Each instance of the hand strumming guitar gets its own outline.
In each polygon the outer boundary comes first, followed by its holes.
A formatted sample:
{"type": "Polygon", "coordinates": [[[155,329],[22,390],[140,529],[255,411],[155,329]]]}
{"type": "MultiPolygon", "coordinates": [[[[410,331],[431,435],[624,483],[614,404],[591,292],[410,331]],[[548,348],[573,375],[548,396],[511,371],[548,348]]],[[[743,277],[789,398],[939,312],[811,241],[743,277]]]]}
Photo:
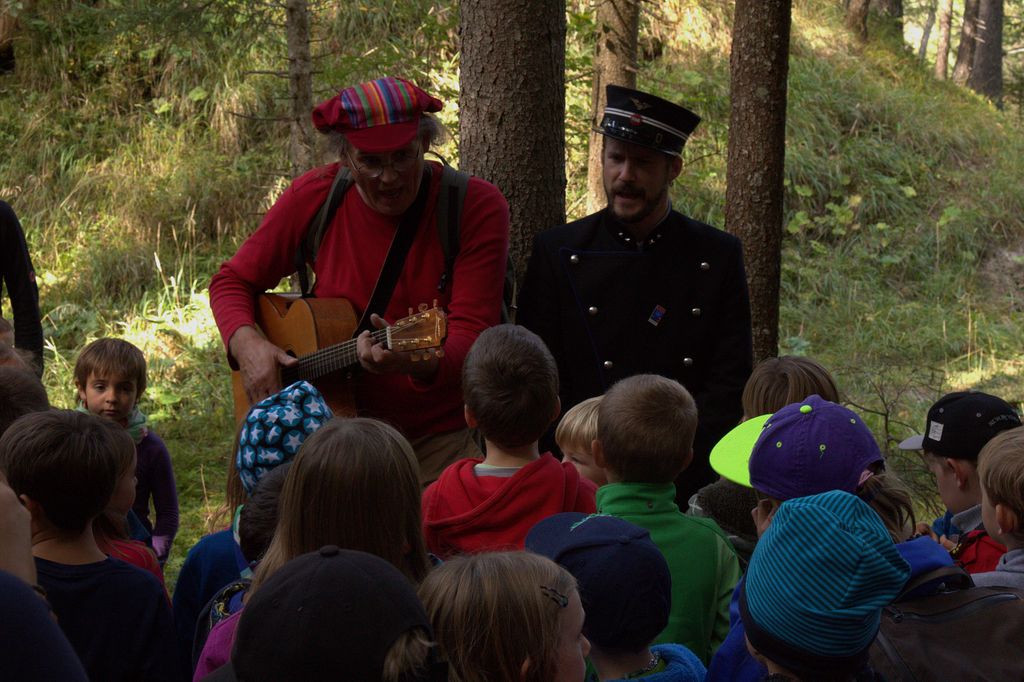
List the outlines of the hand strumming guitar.
{"type": "MultiPolygon", "coordinates": [[[[432,354],[427,359],[412,361],[412,353],[390,351],[383,344],[374,342],[369,331],[365,331],[358,336],[357,347],[357,353],[360,364],[366,371],[377,374],[401,373],[410,375],[414,378],[423,381],[430,381],[436,372],[438,365],[438,358],[432,354]]],[[[388,323],[380,316],[371,314],[371,323],[375,328],[380,329],[387,327],[388,323]]]]}
{"type": "Polygon", "coordinates": [[[239,366],[248,399],[252,405],[281,389],[279,370],[279,366],[293,366],[299,361],[269,341],[252,326],[242,326],[235,331],[229,342],[229,349],[239,366]]]}

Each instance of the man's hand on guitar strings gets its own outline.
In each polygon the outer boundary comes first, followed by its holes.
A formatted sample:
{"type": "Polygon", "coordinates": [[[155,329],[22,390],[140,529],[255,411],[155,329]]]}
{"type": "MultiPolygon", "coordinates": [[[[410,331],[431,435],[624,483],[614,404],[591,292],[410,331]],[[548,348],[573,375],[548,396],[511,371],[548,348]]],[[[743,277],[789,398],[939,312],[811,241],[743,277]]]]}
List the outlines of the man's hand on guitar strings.
{"type": "Polygon", "coordinates": [[[239,366],[248,399],[252,405],[281,389],[280,381],[279,366],[292,366],[299,361],[291,356],[261,335],[253,326],[242,326],[232,336],[229,343],[229,349],[239,366]]]}
{"type": "MultiPolygon", "coordinates": [[[[408,374],[418,380],[429,381],[436,372],[438,364],[438,358],[433,355],[426,359],[413,361],[411,353],[390,351],[381,343],[374,343],[369,331],[365,331],[357,338],[357,353],[360,364],[366,371],[376,374],[386,374],[397,373],[408,374]]],[[[375,314],[371,314],[371,323],[379,330],[388,326],[387,320],[375,314]]]]}

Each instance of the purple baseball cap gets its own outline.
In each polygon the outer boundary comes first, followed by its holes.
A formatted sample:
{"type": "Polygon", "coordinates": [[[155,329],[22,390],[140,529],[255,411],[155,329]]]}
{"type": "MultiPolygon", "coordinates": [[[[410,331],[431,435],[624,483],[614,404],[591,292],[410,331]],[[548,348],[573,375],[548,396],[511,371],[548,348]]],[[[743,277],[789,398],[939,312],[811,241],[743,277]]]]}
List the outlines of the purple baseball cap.
{"type": "Polygon", "coordinates": [[[802,401],[785,406],[767,420],[751,452],[749,463],[750,485],[760,492],[782,501],[837,490],[854,493],[862,482],[869,467],[885,460],[874,437],[858,414],[842,406],[813,395],[802,401]]]}

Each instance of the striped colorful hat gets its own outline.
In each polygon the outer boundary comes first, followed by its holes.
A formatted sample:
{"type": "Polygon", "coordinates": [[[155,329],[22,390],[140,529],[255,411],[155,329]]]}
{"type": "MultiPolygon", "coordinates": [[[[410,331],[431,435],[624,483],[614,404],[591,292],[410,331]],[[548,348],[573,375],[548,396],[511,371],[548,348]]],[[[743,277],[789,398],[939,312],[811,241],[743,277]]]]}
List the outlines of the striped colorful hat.
{"type": "Polygon", "coordinates": [[[910,575],[910,567],[897,550],[880,518],[867,504],[853,495],[838,490],[786,501],[779,508],[752,555],[739,601],[740,611],[748,639],[762,655],[804,679],[819,679],[843,671],[854,672],[866,663],[869,648],[879,629],[881,610],[899,594],[910,575]]]}
{"type": "Polygon", "coordinates": [[[360,151],[373,153],[388,152],[401,148],[413,140],[417,132],[422,112],[439,112],[443,106],[442,102],[406,79],[386,77],[344,89],[338,95],[318,105],[312,112],[312,118],[315,128],[324,133],[334,131],[343,133],[349,142],[360,151]]]}

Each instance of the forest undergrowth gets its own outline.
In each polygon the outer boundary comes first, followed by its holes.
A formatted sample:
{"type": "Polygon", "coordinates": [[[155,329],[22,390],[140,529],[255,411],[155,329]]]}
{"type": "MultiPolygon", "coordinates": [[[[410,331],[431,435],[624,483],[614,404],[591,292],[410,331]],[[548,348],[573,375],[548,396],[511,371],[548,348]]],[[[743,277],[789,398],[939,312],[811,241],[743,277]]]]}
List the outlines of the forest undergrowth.
{"type": "MultiPolygon", "coordinates": [[[[253,228],[287,182],[286,82],[266,73],[284,69],[282,16],[269,6],[235,0],[198,4],[175,0],[120,0],[101,10],[69,0],[53,0],[22,11],[15,72],[0,77],[0,196],[15,206],[24,224],[39,278],[47,348],[45,381],[54,405],[70,407],[74,400],[71,372],[78,348],[98,336],[118,335],[142,347],[150,361],[150,381],[142,403],[173,455],[182,511],[182,526],[169,565],[170,586],[188,548],[222,518],[225,465],[234,435],[227,363],[208,305],[208,278],[253,228]]],[[[1019,406],[1024,399],[1024,327],[1021,323],[1024,220],[1024,141],[1014,120],[958,86],[935,81],[899,40],[883,34],[860,47],[844,31],[839,3],[795,1],[790,75],[780,352],[812,355],[834,371],[845,399],[867,417],[893,464],[917,489],[923,512],[934,511],[934,493],[919,461],[894,449],[895,443],[921,428],[928,404],[944,391],[971,387],[994,392],[1019,406]]],[[[672,0],[644,9],[639,86],[697,110],[705,121],[686,149],[684,172],[672,191],[676,208],[710,223],[723,226],[729,106],[729,35],[732,3],[724,0],[672,0]]],[[[418,0],[361,0],[316,10],[317,98],[353,82],[393,73],[415,79],[448,102],[442,118],[455,136],[458,117],[457,13],[453,3],[418,0]]],[[[583,213],[593,20],[588,4],[572,1],[567,46],[567,209],[574,218],[583,213]]],[[[459,142],[454,138],[440,152],[457,164],[459,142]]]]}

